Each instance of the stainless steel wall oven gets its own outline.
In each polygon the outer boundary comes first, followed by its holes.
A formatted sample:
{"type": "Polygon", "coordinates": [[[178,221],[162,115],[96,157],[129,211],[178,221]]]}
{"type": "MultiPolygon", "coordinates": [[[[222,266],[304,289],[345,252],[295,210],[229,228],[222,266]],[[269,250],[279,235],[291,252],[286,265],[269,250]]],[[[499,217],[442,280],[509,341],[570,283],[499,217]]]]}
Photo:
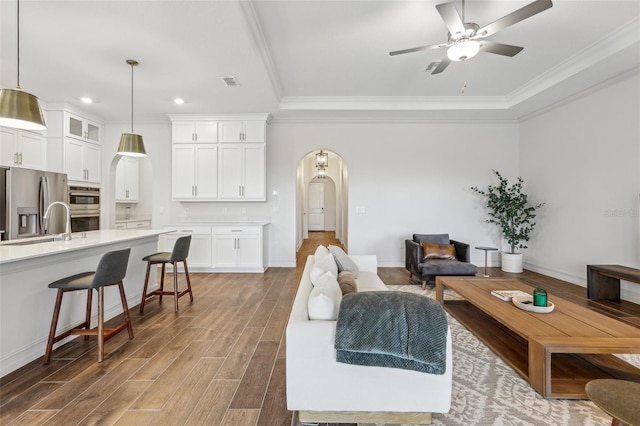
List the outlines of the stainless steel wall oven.
{"type": "Polygon", "coordinates": [[[71,214],[71,232],[82,232],[96,230],[100,229],[100,188],[69,186],[69,203],[71,214]]]}

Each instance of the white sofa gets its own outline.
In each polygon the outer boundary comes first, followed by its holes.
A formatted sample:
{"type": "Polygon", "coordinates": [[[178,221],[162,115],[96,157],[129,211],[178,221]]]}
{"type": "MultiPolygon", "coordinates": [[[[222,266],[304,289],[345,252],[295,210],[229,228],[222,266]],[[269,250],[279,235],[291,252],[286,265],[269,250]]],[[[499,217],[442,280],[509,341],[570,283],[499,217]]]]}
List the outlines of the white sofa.
{"type": "MultiPolygon", "coordinates": [[[[448,330],[446,353],[446,373],[440,376],[409,370],[337,363],[334,342],[336,321],[310,320],[308,316],[308,297],[313,287],[309,275],[314,262],[314,256],[308,256],[286,329],[286,382],[287,406],[289,410],[298,412],[300,422],[367,422],[390,423],[431,423],[431,412],[448,412],[450,408],[452,383],[452,354],[451,332],[448,330]]],[[[388,290],[377,274],[377,258],[373,255],[355,255],[350,257],[357,265],[360,271],[357,281],[358,291],[388,290]]]]}

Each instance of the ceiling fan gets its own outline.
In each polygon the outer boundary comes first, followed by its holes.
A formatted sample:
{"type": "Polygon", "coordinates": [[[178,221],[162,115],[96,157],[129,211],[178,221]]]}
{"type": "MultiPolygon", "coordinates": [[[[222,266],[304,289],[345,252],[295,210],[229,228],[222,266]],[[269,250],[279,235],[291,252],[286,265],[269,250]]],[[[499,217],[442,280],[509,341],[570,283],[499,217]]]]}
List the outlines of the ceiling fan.
{"type": "Polygon", "coordinates": [[[447,54],[433,70],[430,74],[439,74],[445,70],[451,61],[465,61],[476,55],[479,51],[513,57],[521,51],[522,47],[494,42],[484,39],[508,27],[533,16],[553,6],[552,0],[537,0],[481,28],[478,24],[465,22],[465,0],[462,0],[462,18],[453,3],[444,3],[436,5],[436,9],[444,21],[449,31],[447,43],[429,45],[389,52],[391,56],[433,49],[447,48],[447,54]]]}

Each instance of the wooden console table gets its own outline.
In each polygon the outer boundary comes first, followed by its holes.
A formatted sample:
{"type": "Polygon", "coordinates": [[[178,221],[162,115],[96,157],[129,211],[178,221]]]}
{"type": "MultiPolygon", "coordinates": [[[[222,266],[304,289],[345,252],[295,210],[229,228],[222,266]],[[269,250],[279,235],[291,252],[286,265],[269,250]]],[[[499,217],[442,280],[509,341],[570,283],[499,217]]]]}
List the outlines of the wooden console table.
{"type": "Polygon", "coordinates": [[[587,265],[587,283],[588,299],[610,300],[620,302],[620,279],[640,284],[640,269],[636,269],[618,265],[587,265]]]}
{"type": "Polygon", "coordinates": [[[436,298],[443,304],[444,308],[507,363],[544,397],[586,399],[585,385],[592,380],[602,378],[615,378],[640,381],[640,369],[613,355],[625,353],[640,353],[640,329],[596,312],[567,300],[549,294],[549,298],[555,305],[554,311],[547,314],[538,314],[519,309],[510,302],[506,302],[491,295],[491,290],[520,290],[532,294],[533,288],[522,281],[513,279],[466,277],[436,277],[436,298]],[[462,296],[466,300],[452,300],[443,298],[445,287],[462,296]]]}

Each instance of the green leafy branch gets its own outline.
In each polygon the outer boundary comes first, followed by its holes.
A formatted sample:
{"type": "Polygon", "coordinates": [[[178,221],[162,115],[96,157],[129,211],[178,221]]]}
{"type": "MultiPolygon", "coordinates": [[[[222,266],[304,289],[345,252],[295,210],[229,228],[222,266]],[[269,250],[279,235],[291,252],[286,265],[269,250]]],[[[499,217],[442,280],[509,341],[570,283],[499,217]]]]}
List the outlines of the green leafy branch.
{"type": "Polygon", "coordinates": [[[497,186],[488,186],[486,190],[482,190],[475,186],[470,188],[475,192],[486,197],[487,202],[486,205],[490,218],[485,221],[496,224],[501,230],[510,247],[510,253],[515,253],[517,248],[521,249],[528,247],[523,243],[529,241],[529,236],[535,226],[533,220],[536,216],[535,211],[546,204],[542,203],[534,205],[528,205],[527,195],[522,192],[523,180],[520,176],[515,184],[509,185],[508,179],[503,177],[498,171],[493,170],[499,181],[497,186]]]}

